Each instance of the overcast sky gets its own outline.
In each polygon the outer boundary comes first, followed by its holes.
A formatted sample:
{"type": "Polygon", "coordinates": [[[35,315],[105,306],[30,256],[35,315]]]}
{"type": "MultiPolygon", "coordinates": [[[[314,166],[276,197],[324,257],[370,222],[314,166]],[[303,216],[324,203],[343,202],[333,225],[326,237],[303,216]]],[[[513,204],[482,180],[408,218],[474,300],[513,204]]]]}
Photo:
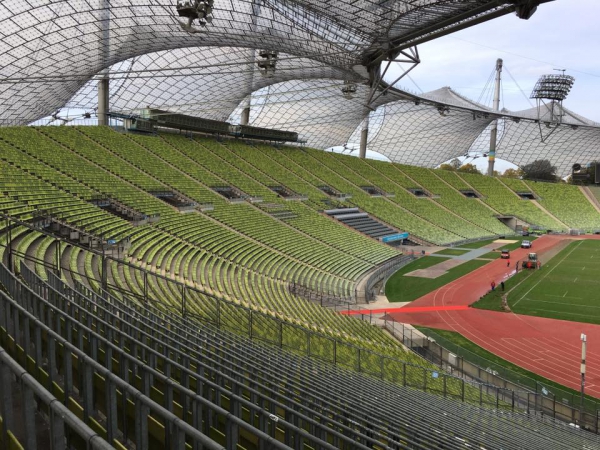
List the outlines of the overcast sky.
{"type": "MultiPolygon", "coordinates": [[[[576,78],[574,86],[564,105],[573,111],[600,123],[600,18],[600,0],[554,0],[556,1],[541,5],[530,20],[521,20],[512,14],[490,21],[419,46],[421,62],[410,74],[413,81],[425,92],[444,86],[449,86],[471,99],[478,100],[498,58],[502,58],[505,66],[528,97],[539,75],[555,73],[554,68],[567,69],[566,73],[576,78]]],[[[503,102],[501,106],[514,111],[530,108],[530,104],[505,70],[503,74],[503,102]]],[[[420,92],[410,79],[405,78],[398,84],[412,91],[420,92]]],[[[481,101],[491,106],[491,90],[481,101]]]]}

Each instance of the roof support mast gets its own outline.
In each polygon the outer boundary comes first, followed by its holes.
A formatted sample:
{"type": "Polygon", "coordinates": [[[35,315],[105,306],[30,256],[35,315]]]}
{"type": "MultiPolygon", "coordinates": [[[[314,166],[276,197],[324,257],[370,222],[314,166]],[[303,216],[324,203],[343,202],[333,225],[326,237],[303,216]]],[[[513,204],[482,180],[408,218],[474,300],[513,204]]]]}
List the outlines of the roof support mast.
{"type": "Polygon", "coordinates": [[[359,158],[366,159],[367,142],[369,130],[369,114],[367,114],[363,122],[361,131],[360,140],[359,154],[359,158]]]}
{"type": "MultiPolygon", "coordinates": [[[[488,168],[488,176],[494,177],[494,170],[496,146],[497,142],[498,119],[493,121],[490,136],[490,142],[488,168]]],[[[499,58],[496,63],[496,71],[495,88],[493,104],[493,110],[499,112],[501,80],[501,76],[503,63],[503,60],[499,58]]]]}
{"type": "MultiPolygon", "coordinates": [[[[249,125],[252,99],[252,92],[254,88],[254,69],[256,61],[256,50],[252,47],[249,51],[250,53],[249,68],[250,66],[248,81],[248,88],[249,94],[243,101],[243,106],[240,119],[240,125],[249,125]]],[[[258,17],[260,14],[261,0],[254,0],[252,3],[252,10],[253,10],[251,18],[252,22],[252,32],[257,30],[258,17]]]]}
{"type": "Polygon", "coordinates": [[[102,65],[105,69],[102,77],[98,83],[98,107],[97,111],[98,121],[98,125],[103,126],[109,125],[109,121],[108,114],[110,110],[109,99],[109,81],[108,66],[110,62],[110,6],[110,0],[99,0],[99,4],[101,17],[100,23],[101,29],[101,36],[99,44],[100,58],[102,65]]]}

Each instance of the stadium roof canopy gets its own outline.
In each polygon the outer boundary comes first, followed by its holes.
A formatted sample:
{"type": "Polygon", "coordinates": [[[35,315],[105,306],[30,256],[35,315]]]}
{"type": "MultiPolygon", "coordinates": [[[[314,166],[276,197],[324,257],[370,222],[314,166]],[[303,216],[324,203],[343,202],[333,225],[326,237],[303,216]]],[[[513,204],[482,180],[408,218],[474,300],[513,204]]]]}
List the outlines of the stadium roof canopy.
{"type": "MultiPolygon", "coordinates": [[[[44,117],[63,105],[89,80],[104,76],[103,71],[121,62],[153,53],[153,61],[164,62],[182,55],[159,52],[186,47],[199,56],[194,60],[184,60],[183,65],[197,72],[212,74],[206,85],[215,96],[231,94],[221,83],[220,74],[231,84],[247,91],[247,79],[254,71],[255,51],[244,55],[243,49],[277,51],[288,63],[288,79],[301,79],[308,73],[377,85],[382,61],[396,59],[402,50],[445,34],[513,12],[523,18],[529,18],[539,4],[551,0],[146,0],[5,0],[0,3],[0,118],[3,124],[22,124],[44,117]],[[197,21],[190,26],[185,17],[178,17],[177,2],[211,9],[210,22],[201,26],[197,21]]],[[[129,76],[140,77],[144,73],[128,70],[110,77],[129,76]]],[[[169,76],[170,72],[157,67],[163,76],[169,76]]],[[[179,85],[174,85],[176,91],[168,93],[180,94],[179,85]]]]}
{"type": "MultiPolygon", "coordinates": [[[[187,19],[178,17],[176,0],[5,0],[0,3],[0,124],[8,125],[27,124],[65,107],[94,111],[98,105],[97,81],[109,76],[111,110],[127,113],[148,106],[219,120],[236,121],[244,105],[251,105],[250,124],[297,131],[310,146],[324,148],[358,140],[366,118],[370,116],[368,149],[382,153],[394,161],[431,167],[464,153],[486,134],[486,129],[495,118],[508,117],[501,124],[497,156],[520,165],[546,157],[565,175],[572,163],[600,159],[600,130],[597,125],[566,110],[560,114],[563,124],[548,131],[537,123],[538,109],[513,113],[505,111],[499,114],[446,88],[420,95],[391,88],[381,81],[384,62],[412,55],[418,63],[418,54],[409,52],[411,46],[515,11],[520,18],[528,18],[538,5],[549,0],[214,0],[211,22],[201,26],[196,22],[187,28],[187,19]],[[267,76],[257,65],[264,50],[278,52],[276,70],[267,76]],[[357,92],[345,97],[340,90],[350,82],[357,92]]],[[[540,111],[542,124],[546,113],[540,111]]]]}

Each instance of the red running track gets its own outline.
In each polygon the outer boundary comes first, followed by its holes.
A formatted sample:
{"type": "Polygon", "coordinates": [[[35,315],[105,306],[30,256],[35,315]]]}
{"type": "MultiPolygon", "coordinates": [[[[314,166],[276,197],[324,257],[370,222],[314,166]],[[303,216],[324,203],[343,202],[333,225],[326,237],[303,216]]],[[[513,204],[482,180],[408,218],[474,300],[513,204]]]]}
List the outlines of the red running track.
{"type": "MultiPolygon", "coordinates": [[[[407,307],[396,309],[388,314],[394,321],[458,332],[481,347],[519,366],[576,390],[580,389],[581,332],[588,336],[587,356],[586,393],[600,398],[600,325],[588,324],[470,308],[455,309],[472,304],[488,291],[492,280],[498,285],[514,271],[513,267],[507,268],[506,261],[498,259],[410,303],[407,307]]],[[[534,250],[520,249],[511,252],[511,266],[520,259],[525,259],[530,250],[542,254],[556,246],[565,239],[578,239],[578,237],[546,235],[534,242],[534,250]]],[[[585,239],[600,237],[586,235],[585,239]]]]}

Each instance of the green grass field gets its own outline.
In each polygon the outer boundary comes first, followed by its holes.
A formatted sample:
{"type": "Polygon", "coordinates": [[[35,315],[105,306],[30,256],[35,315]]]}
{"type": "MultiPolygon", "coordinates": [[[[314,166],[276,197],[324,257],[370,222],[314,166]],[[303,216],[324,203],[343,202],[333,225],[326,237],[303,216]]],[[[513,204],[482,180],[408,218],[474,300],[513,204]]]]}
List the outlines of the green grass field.
{"type": "Polygon", "coordinates": [[[571,243],[551,260],[520,283],[509,293],[508,302],[513,312],[517,313],[565,320],[600,324],[600,298],[597,293],[600,286],[600,241],[590,240],[584,240],[571,243]]]}
{"type": "Polygon", "coordinates": [[[459,256],[469,252],[470,250],[457,249],[453,248],[448,248],[435,252],[436,255],[438,255],[459,256]]]}
{"type": "MultiPolygon", "coordinates": [[[[477,249],[482,247],[495,241],[495,239],[489,239],[491,240],[486,240],[473,242],[465,244],[460,245],[460,247],[458,248],[473,249],[477,249]]],[[[510,236],[509,239],[513,239],[513,236],[510,236]]]]}
{"type": "Polygon", "coordinates": [[[406,277],[405,274],[415,270],[427,268],[442,262],[449,258],[430,256],[421,258],[405,266],[393,275],[387,282],[385,288],[385,294],[390,302],[409,302],[415,300],[424,295],[488,263],[490,261],[471,260],[451,269],[445,274],[435,279],[415,277],[406,277]]]}

